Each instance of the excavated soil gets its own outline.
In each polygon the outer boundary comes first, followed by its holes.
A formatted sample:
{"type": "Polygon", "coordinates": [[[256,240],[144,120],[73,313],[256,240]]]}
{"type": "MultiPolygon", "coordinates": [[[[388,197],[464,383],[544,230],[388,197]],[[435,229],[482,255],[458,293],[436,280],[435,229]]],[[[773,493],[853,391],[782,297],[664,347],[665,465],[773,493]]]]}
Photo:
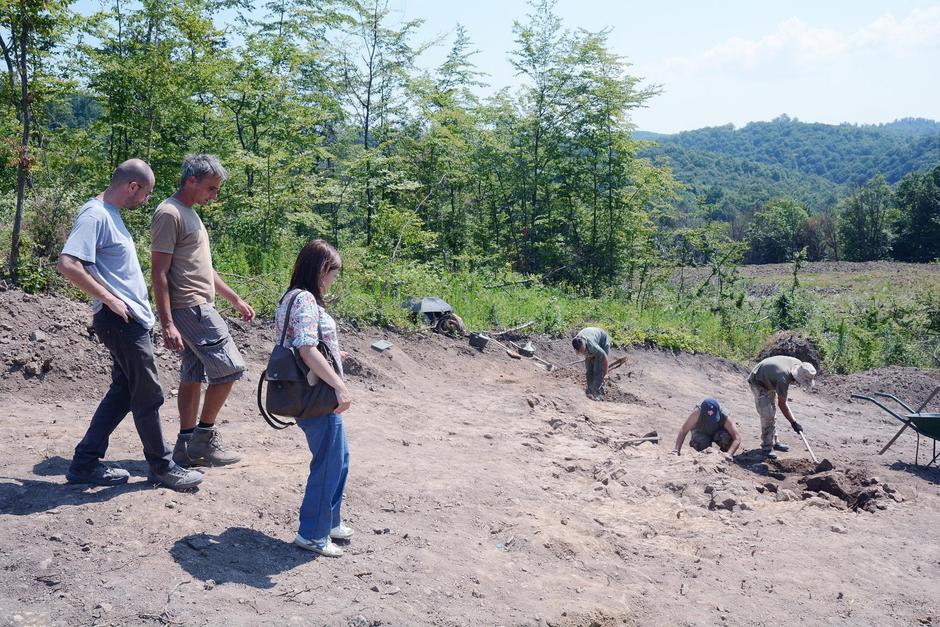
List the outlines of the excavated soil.
{"type": "Polygon", "coordinates": [[[796,332],[785,329],[774,334],[763,346],[756,359],[760,361],[768,357],[780,355],[794,357],[804,362],[809,362],[816,368],[817,372],[821,372],[821,361],[818,349],[810,339],[796,332]]]}
{"type": "MultiPolygon", "coordinates": [[[[915,403],[940,383],[937,372],[890,368],[845,377],[822,375],[815,392],[794,391],[790,402],[817,456],[829,465],[816,466],[788,428],[780,435],[792,448],[773,462],[758,455],[760,428],[746,380],[748,368],[719,358],[642,349],[616,350],[630,361],[612,374],[605,403],[585,399],[583,374],[567,339],[529,337],[543,358],[561,367],[551,373],[532,360],[512,360],[496,346],[479,353],[462,341],[428,333],[404,334],[340,326],[354,401],[345,418],[352,458],[344,512],[356,533],[341,559],[320,559],[291,545],[310,456],[300,430],[273,431],[255,409],[255,384],[273,340],[270,322],[232,328],[249,365],[250,379],[237,385],[219,420],[225,444],[244,455],[240,464],[210,471],[197,491],[178,493],[148,485],[139,441],[130,418],[114,433],[106,460],[131,472],[130,483],[109,489],[67,485],[62,474],[108,382],[109,358],[88,330],[88,305],[11,291],[0,293],[0,443],[0,625],[559,625],[777,625],[781,620],[809,624],[931,625],[940,622],[940,471],[914,466],[914,434],[904,433],[883,457],[876,453],[898,429],[898,423],[869,403],[848,401],[851,392],[885,390],[915,403]],[[678,426],[703,397],[717,397],[743,436],[742,454],[733,460],[716,449],[670,455],[678,426]],[[380,337],[393,343],[381,354],[369,348],[380,337]],[[654,431],[659,442],[631,442],[654,431]]],[[[157,358],[167,396],[162,422],[168,439],[176,434],[176,356],[161,349],[157,358]]]]}

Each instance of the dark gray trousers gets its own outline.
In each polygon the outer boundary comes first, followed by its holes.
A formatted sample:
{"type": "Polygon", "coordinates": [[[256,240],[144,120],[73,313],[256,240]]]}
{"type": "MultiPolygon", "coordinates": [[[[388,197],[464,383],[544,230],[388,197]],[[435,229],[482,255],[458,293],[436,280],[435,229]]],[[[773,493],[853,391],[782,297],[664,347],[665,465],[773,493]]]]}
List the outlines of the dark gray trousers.
{"type": "Polygon", "coordinates": [[[594,395],[603,395],[603,385],[604,381],[602,371],[601,360],[591,355],[587,355],[585,359],[585,364],[587,384],[587,393],[594,395]]]}
{"type": "Polygon", "coordinates": [[[164,398],[155,363],[150,330],[133,320],[127,323],[104,306],[94,317],[93,327],[101,342],[109,349],[112,359],[112,383],[93,416],[87,432],[76,448],[71,467],[74,472],[88,471],[94,468],[106,454],[110,436],[130,411],[133,416],[135,425],[142,443],[145,457],[154,473],[163,473],[170,467],[172,452],[163,437],[159,413],[164,398]]]}

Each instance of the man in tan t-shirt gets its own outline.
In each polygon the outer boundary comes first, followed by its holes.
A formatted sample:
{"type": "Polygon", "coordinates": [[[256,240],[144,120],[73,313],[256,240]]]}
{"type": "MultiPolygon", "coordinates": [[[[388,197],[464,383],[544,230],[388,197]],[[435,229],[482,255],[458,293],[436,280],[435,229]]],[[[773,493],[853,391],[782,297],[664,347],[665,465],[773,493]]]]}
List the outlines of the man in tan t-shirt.
{"type": "Polygon", "coordinates": [[[215,426],[215,421],[235,382],[244,376],[245,363],[229,333],[228,326],[213,306],[216,292],[230,302],[247,322],[253,320],[255,314],[252,308],[222,280],[213,267],[207,232],[193,205],[205,205],[216,198],[221,184],[227,175],[216,156],[201,154],[187,156],[183,164],[180,187],[175,194],[161,203],[154,214],[151,226],[152,278],[155,300],[167,348],[181,353],[179,397],[180,433],[173,451],[173,461],[182,466],[220,466],[238,462],[241,456],[224,450],[215,426]],[[208,384],[198,423],[197,418],[203,381],[208,384]]]}

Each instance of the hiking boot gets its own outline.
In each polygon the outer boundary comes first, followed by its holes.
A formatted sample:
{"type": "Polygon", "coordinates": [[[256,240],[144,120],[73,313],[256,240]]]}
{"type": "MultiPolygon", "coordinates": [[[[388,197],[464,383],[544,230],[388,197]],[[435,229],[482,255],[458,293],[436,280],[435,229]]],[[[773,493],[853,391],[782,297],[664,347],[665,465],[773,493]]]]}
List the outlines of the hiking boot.
{"type": "Polygon", "coordinates": [[[68,483],[79,484],[91,484],[101,486],[112,486],[126,483],[130,475],[128,471],[118,468],[111,468],[102,463],[100,463],[92,469],[85,471],[76,471],[71,468],[66,472],[66,478],[68,483]]]}
{"type": "Polygon", "coordinates": [[[790,448],[787,444],[781,443],[778,442],[773,445],[773,450],[781,452],[787,452],[791,449],[790,448]]]}
{"type": "Polygon", "coordinates": [[[341,557],[343,554],[343,550],[337,546],[328,538],[325,543],[321,545],[316,542],[306,539],[298,533],[293,542],[297,546],[305,550],[311,551],[327,557],[341,557]]]}
{"type": "Polygon", "coordinates": [[[176,463],[183,467],[202,466],[224,466],[239,462],[242,459],[240,455],[226,451],[222,446],[221,437],[215,428],[197,428],[189,438],[180,435],[174,448],[173,458],[176,463]]]}
{"type": "Polygon", "coordinates": [[[776,452],[771,448],[762,448],[762,453],[766,459],[777,459],[776,452]]]}
{"type": "Polygon", "coordinates": [[[191,466],[187,452],[187,446],[193,435],[187,435],[179,434],[173,450],[172,458],[173,462],[182,467],[186,468],[191,466]]]}
{"type": "Polygon", "coordinates": [[[155,473],[152,469],[148,474],[148,480],[153,483],[167,487],[174,490],[181,491],[193,488],[197,486],[203,481],[204,477],[200,472],[183,468],[177,464],[173,464],[163,473],[155,473]]]}
{"type": "Polygon", "coordinates": [[[341,522],[339,525],[331,529],[330,534],[330,538],[336,540],[349,540],[354,534],[354,530],[341,522]]]}

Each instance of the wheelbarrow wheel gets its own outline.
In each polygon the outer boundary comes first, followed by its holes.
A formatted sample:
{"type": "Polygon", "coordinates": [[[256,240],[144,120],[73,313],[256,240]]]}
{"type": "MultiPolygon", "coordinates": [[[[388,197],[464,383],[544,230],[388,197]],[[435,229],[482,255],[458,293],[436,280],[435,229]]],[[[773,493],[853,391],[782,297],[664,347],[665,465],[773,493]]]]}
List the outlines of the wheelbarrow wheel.
{"type": "Polygon", "coordinates": [[[465,333],[465,329],[463,321],[460,317],[452,313],[447,313],[440,318],[436,325],[436,330],[441,333],[446,335],[462,337],[465,333]]]}

